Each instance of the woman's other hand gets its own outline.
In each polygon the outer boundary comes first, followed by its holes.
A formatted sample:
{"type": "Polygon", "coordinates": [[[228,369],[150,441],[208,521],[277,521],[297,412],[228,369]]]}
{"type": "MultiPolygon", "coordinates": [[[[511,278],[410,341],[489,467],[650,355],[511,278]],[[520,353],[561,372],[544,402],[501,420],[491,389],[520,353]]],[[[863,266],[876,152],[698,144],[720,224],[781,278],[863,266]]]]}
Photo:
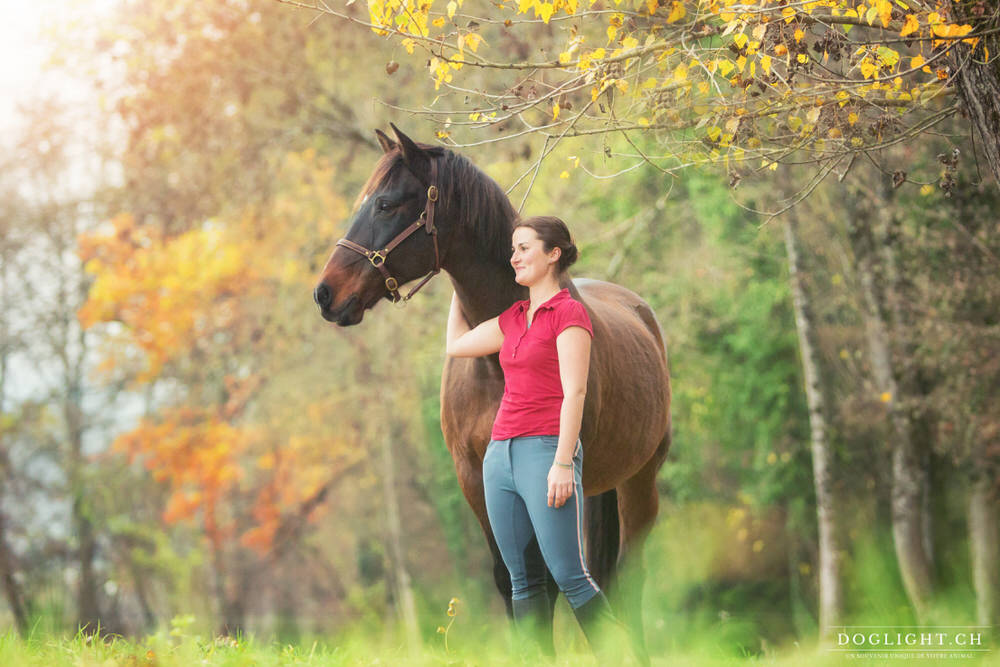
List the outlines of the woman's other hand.
{"type": "Polygon", "coordinates": [[[567,468],[553,463],[547,476],[548,486],[548,506],[552,507],[559,508],[572,496],[574,483],[574,471],[572,467],[567,468]]]}

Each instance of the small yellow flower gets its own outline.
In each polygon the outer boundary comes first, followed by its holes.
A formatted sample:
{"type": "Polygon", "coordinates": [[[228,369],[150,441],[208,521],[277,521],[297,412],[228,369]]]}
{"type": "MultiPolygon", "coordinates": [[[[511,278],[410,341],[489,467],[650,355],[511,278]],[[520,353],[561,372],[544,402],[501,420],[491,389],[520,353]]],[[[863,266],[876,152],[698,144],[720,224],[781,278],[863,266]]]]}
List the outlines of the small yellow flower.
{"type": "Polygon", "coordinates": [[[442,634],[443,634],[447,631],[446,630],[444,626],[438,626],[437,629],[437,633],[442,634]]]}

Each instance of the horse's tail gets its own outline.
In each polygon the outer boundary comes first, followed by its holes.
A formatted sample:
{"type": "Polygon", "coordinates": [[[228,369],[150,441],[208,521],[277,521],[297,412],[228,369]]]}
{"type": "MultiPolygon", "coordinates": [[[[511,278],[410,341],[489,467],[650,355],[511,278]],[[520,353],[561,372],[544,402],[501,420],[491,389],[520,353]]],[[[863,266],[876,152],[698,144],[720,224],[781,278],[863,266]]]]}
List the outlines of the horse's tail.
{"type": "Polygon", "coordinates": [[[587,562],[589,571],[605,592],[613,582],[619,554],[620,530],[617,491],[613,488],[598,495],[585,498],[584,506],[587,534],[587,562]]]}

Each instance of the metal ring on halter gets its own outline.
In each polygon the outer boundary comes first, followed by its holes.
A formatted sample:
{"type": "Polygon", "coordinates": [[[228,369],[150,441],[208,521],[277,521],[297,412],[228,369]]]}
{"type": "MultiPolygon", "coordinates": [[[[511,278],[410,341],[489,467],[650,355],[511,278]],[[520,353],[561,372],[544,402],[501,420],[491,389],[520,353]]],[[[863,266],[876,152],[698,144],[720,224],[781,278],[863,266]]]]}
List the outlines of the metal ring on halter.
{"type": "Polygon", "coordinates": [[[391,292],[398,290],[398,281],[394,277],[390,277],[385,280],[385,284],[388,290],[391,292]]]}
{"type": "Polygon", "coordinates": [[[370,262],[377,268],[384,264],[386,257],[381,251],[373,251],[369,257],[370,262]],[[377,258],[379,261],[375,262],[377,258]]]}

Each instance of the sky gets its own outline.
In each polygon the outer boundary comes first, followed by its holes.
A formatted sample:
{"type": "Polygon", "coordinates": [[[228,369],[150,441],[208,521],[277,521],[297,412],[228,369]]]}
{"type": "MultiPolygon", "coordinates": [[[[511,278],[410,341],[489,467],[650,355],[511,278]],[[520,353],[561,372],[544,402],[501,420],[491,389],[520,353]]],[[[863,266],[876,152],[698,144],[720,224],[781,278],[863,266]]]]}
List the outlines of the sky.
{"type": "Polygon", "coordinates": [[[0,0],[0,130],[9,130],[14,123],[16,103],[32,93],[34,83],[40,78],[46,49],[38,36],[44,21],[51,19],[59,3],[49,0],[0,0]]]}

